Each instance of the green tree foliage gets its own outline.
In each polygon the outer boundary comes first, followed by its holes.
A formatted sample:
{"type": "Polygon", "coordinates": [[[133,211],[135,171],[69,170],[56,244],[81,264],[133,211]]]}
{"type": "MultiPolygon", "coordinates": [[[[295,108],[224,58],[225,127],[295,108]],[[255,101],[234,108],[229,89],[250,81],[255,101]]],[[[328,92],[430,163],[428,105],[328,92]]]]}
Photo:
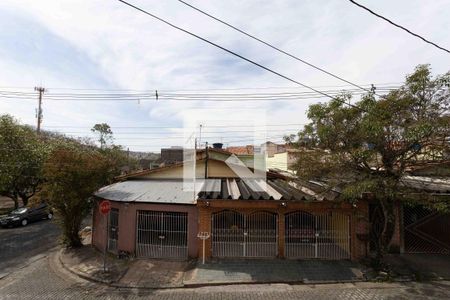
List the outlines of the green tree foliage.
{"type": "Polygon", "coordinates": [[[90,199],[95,191],[110,181],[113,174],[111,161],[96,149],[89,146],[84,146],[67,144],[57,146],[52,152],[44,168],[44,173],[46,180],[42,194],[49,202],[60,218],[60,222],[63,230],[63,241],[69,247],[77,247],[81,246],[81,242],[79,232],[82,221],[90,211],[92,203],[90,199]]]}
{"type": "Polygon", "coordinates": [[[138,165],[137,159],[130,157],[127,153],[121,146],[115,145],[112,143],[113,139],[113,133],[111,127],[106,123],[99,124],[95,124],[91,130],[93,132],[98,133],[98,141],[101,146],[101,152],[113,163],[115,175],[120,175],[123,170],[128,172],[132,169],[137,169],[138,165]]]}
{"type": "Polygon", "coordinates": [[[23,201],[24,206],[28,205],[28,200],[38,192],[39,187],[43,180],[42,167],[44,162],[47,158],[50,148],[48,144],[41,142],[34,130],[30,127],[21,125],[12,117],[8,115],[0,115],[0,194],[14,200],[16,209],[19,204],[19,199],[23,201]]]}
{"type": "MultiPolygon", "coordinates": [[[[352,107],[345,105],[352,95],[343,95],[325,104],[314,104],[309,107],[308,118],[312,121],[299,133],[297,138],[287,137],[287,141],[297,144],[302,151],[295,169],[298,176],[311,179],[326,180],[330,186],[340,188],[344,199],[356,203],[364,193],[369,193],[380,203],[384,216],[384,223],[379,237],[376,242],[378,258],[382,258],[393,235],[395,220],[393,209],[395,201],[409,201],[408,192],[401,180],[414,167],[432,162],[443,162],[449,159],[449,139],[450,133],[449,98],[450,73],[432,78],[429,66],[420,64],[411,75],[407,76],[404,86],[379,99],[376,98],[373,92],[366,95],[352,107]]],[[[442,209],[449,206],[433,201],[427,203],[442,209]]],[[[420,197],[429,201],[428,197],[420,197]]]]}
{"type": "Polygon", "coordinates": [[[69,247],[77,247],[81,246],[81,241],[78,233],[80,229],[81,223],[92,208],[92,203],[91,198],[94,192],[102,186],[113,182],[114,177],[121,174],[121,169],[128,164],[127,156],[120,146],[112,145],[107,146],[107,141],[112,140],[112,132],[108,124],[98,124],[93,127],[101,131],[101,148],[94,146],[88,139],[87,141],[60,139],[53,143],[55,146],[44,168],[45,181],[43,195],[49,202],[56,212],[59,217],[59,221],[63,229],[63,241],[69,247]]]}
{"type": "Polygon", "coordinates": [[[112,141],[113,139],[113,133],[110,126],[108,124],[104,123],[98,123],[100,124],[95,124],[91,130],[93,132],[97,134],[98,134],[98,140],[102,149],[104,149],[107,145],[107,143],[112,141]]]}

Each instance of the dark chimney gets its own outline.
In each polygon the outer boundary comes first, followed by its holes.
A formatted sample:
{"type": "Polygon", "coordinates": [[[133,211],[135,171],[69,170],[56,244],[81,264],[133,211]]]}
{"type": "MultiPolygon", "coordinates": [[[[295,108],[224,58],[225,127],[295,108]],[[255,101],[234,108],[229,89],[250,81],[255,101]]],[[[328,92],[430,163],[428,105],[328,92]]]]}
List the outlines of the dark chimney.
{"type": "Polygon", "coordinates": [[[213,143],[213,148],[216,149],[222,149],[223,145],[223,143],[213,143]]]}

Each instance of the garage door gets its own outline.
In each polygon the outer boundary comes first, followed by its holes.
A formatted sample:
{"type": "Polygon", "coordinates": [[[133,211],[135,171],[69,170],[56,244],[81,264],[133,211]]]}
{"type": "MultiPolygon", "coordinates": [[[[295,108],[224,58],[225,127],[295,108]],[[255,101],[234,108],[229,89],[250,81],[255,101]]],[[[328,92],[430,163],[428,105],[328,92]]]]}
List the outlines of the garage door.
{"type": "Polygon", "coordinates": [[[302,211],[297,211],[285,215],[285,257],[290,258],[307,259],[311,258],[330,259],[350,259],[350,229],[349,216],[337,213],[319,215],[315,215],[302,211]]]}
{"type": "Polygon", "coordinates": [[[188,224],[187,213],[173,212],[147,211],[137,211],[137,218],[136,253],[137,257],[162,258],[168,258],[187,259],[188,255],[187,237],[188,235],[188,224]]]}
{"type": "Polygon", "coordinates": [[[266,212],[257,212],[247,215],[233,211],[224,211],[212,214],[212,256],[217,257],[277,257],[277,214],[266,212]]]}
{"type": "Polygon", "coordinates": [[[423,206],[404,206],[403,211],[404,233],[405,252],[410,253],[433,253],[450,254],[450,235],[448,232],[450,228],[450,214],[442,214],[423,206]]]}

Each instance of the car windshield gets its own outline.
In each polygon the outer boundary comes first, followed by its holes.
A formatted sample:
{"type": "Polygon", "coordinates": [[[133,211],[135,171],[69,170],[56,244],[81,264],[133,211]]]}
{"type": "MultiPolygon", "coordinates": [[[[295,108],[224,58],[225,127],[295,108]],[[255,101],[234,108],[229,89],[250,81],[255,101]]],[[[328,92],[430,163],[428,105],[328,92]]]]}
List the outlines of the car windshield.
{"type": "Polygon", "coordinates": [[[26,212],[27,210],[27,208],[21,208],[14,210],[10,213],[13,214],[22,214],[26,212]]]}

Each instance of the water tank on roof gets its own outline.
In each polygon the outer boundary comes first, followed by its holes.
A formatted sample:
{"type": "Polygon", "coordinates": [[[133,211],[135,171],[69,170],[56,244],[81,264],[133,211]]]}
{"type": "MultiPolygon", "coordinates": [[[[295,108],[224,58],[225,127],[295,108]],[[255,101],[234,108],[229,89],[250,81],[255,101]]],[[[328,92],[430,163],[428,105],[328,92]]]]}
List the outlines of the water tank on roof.
{"type": "Polygon", "coordinates": [[[223,145],[223,143],[213,143],[213,148],[216,149],[222,149],[223,145]]]}

